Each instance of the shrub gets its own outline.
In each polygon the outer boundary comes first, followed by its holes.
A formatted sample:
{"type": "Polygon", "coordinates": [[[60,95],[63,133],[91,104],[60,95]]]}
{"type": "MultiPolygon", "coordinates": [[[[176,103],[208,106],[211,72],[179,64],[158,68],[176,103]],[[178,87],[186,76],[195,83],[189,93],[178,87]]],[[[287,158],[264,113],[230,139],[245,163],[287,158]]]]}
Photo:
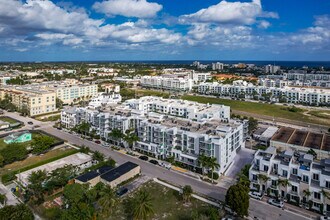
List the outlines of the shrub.
{"type": "Polygon", "coordinates": [[[1,176],[3,177],[1,177],[2,183],[7,183],[16,179],[15,173],[13,172],[8,173],[1,176]]]}

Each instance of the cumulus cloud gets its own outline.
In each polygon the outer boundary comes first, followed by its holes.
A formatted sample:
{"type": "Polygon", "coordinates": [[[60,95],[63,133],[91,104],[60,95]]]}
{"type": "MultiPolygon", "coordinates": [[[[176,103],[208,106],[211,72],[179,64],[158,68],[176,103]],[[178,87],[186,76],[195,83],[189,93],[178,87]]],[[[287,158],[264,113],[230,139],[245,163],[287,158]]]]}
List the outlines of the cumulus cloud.
{"type": "Polygon", "coordinates": [[[292,34],[290,38],[294,44],[301,43],[305,45],[307,44],[311,44],[315,46],[324,47],[324,46],[329,48],[330,50],[330,16],[328,15],[323,15],[321,16],[316,16],[315,19],[314,26],[308,28],[303,30],[298,33],[292,34]]]}
{"type": "Polygon", "coordinates": [[[279,16],[273,12],[262,12],[261,0],[254,0],[251,2],[228,2],[224,0],[216,4],[204,9],[199,10],[195,13],[181,16],[179,20],[183,23],[195,22],[210,23],[230,24],[243,25],[250,25],[255,23],[257,17],[261,17],[263,16],[275,18],[279,16]]]}
{"type": "Polygon", "coordinates": [[[114,16],[119,15],[127,17],[148,18],[155,17],[157,13],[161,10],[162,10],[162,5],[158,4],[159,3],[148,2],[145,0],[108,0],[101,2],[97,2],[93,5],[93,9],[98,12],[101,13],[105,14],[110,17],[114,16]]]}
{"type": "MultiPolygon", "coordinates": [[[[39,40],[41,45],[49,45],[55,43],[74,46],[84,43],[84,45],[106,45],[112,42],[135,43],[157,43],[170,44],[180,42],[181,35],[164,28],[159,29],[150,27],[148,23],[143,20],[139,20],[135,22],[126,22],[122,24],[108,24],[104,23],[104,19],[91,19],[84,9],[73,7],[62,7],[49,0],[27,0],[27,2],[0,0],[0,37],[22,38],[26,37],[33,41],[39,40]]],[[[147,1],[131,1],[138,6],[146,4],[147,11],[145,16],[150,16],[161,9],[160,5],[146,2],[147,1]],[[150,5],[158,10],[153,12],[149,7],[150,5]]],[[[135,16],[144,14],[142,10],[137,9],[135,16]]]]}

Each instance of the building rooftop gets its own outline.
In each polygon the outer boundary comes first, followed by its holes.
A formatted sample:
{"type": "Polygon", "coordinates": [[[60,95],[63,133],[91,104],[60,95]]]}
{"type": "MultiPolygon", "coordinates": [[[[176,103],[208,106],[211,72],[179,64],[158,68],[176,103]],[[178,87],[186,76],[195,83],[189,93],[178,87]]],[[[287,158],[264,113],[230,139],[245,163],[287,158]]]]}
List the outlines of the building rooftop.
{"type": "Polygon", "coordinates": [[[101,178],[109,182],[111,182],[116,179],[130,171],[135,168],[139,166],[139,165],[136,164],[131,162],[127,162],[117,167],[102,175],[101,174],[101,178]]]}
{"type": "Polygon", "coordinates": [[[81,175],[76,178],[78,180],[82,182],[88,182],[88,181],[93,179],[96,178],[96,177],[108,172],[114,168],[110,166],[103,166],[95,170],[93,170],[91,171],[81,175]]]}
{"type": "Polygon", "coordinates": [[[288,141],[295,129],[287,127],[281,127],[274,135],[271,140],[276,141],[282,142],[286,143],[288,141]]]}

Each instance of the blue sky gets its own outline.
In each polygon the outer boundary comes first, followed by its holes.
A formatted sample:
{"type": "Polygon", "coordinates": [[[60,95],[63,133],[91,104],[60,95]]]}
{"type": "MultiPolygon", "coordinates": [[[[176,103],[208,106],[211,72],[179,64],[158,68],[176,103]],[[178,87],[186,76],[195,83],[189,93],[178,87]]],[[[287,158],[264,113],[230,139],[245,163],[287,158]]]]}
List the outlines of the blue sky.
{"type": "Polygon", "coordinates": [[[275,60],[293,60],[330,61],[330,1],[326,0],[231,0],[225,1],[213,0],[65,0],[0,0],[0,61],[52,61],[107,60],[275,60]]]}

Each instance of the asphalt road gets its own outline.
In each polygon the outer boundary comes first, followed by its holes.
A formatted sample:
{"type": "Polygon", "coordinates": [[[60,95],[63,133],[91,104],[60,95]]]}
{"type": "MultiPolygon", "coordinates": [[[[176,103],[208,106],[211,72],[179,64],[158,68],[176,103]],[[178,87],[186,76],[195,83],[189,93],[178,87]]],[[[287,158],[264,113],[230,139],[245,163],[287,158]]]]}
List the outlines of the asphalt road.
{"type": "MultiPolygon", "coordinates": [[[[40,122],[33,119],[22,117],[15,113],[6,113],[6,115],[16,118],[24,122],[33,121],[34,125],[41,125],[38,129],[42,130],[67,141],[70,143],[82,146],[83,145],[88,147],[93,151],[98,151],[109,157],[113,158],[119,165],[127,161],[131,161],[140,165],[143,174],[151,178],[158,178],[174,184],[178,186],[191,185],[194,191],[200,194],[208,195],[208,197],[223,201],[225,200],[226,189],[218,186],[216,186],[203,182],[192,177],[169,170],[163,168],[127,155],[117,152],[90,141],[81,138],[72,134],[53,128],[51,123],[40,122]]],[[[305,217],[309,215],[302,215],[292,212],[274,207],[262,201],[258,201],[250,198],[250,206],[249,213],[252,218],[265,219],[281,219],[285,220],[310,219],[305,217]]],[[[31,128],[33,126],[28,125],[27,128],[31,128]]]]}

